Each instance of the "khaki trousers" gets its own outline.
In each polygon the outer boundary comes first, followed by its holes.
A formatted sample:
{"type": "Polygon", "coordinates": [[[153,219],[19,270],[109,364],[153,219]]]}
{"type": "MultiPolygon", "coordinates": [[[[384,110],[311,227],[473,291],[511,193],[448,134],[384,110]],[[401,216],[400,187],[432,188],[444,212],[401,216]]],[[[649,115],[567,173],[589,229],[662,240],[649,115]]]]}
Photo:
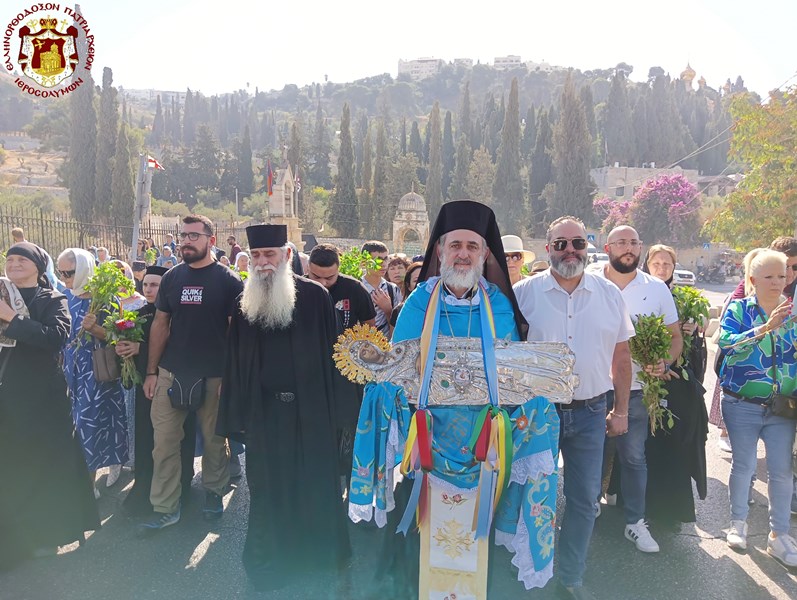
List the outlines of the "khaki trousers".
{"type": "MultiPolygon", "coordinates": [[[[188,411],[173,409],[167,392],[174,379],[174,374],[160,367],[159,374],[150,413],[154,431],[154,442],[153,457],[154,465],[150,501],[156,513],[173,513],[179,508],[181,495],[181,469],[180,446],[184,436],[183,425],[188,411]]],[[[197,424],[201,429],[204,442],[202,461],[202,482],[205,489],[221,495],[229,481],[229,450],[226,438],[215,435],[221,378],[207,378],[205,401],[197,412],[197,424]]]]}

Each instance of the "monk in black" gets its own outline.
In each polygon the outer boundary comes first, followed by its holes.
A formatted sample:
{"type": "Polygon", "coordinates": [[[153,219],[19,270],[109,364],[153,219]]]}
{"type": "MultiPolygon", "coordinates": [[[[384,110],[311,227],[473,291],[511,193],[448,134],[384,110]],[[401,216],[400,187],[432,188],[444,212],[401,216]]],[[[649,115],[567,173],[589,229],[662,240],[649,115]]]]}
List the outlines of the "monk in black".
{"type": "Polygon", "coordinates": [[[294,275],[290,267],[291,251],[286,245],[287,232],[284,226],[258,225],[247,228],[252,260],[250,275],[231,323],[217,427],[217,434],[242,439],[246,446],[246,473],[250,494],[249,524],[243,558],[247,575],[257,589],[276,589],[325,568],[343,568],[348,562],[350,547],[341,500],[336,445],[336,404],[349,389],[334,369],[332,354],[337,332],[337,320],[332,300],[323,286],[294,275]]]}

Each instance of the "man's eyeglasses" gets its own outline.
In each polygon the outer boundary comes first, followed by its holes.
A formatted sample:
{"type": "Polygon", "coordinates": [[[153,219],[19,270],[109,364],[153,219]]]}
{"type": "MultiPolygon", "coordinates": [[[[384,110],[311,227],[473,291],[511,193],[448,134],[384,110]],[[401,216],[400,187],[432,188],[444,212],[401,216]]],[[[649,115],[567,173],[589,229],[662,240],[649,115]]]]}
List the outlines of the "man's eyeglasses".
{"type": "Polygon", "coordinates": [[[211,235],[206,233],[190,232],[179,232],[178,236],[180,240],[185,240],[187,237],[191,241],[197,241],[200,236],[204,236],[211,237],[211,235]]]}
{"type": "Polygon", "coordinates": [[[551,242],[551,245],[555,251],[559,252],[563,251],[567,248],[568,242],[572,245],[575,250],[584,250],[587,246],[587,240],[583,238],[574,238],[572,239],[556,239],[551,242]]]}
{"type": "Polygon", "coordinates": [[[797,272],[797,264],[794,264],[790,266],[790,268],[793,272],[797,272]]]}
{"type": "Polygon", "coordinates": [[[609,242],[608,245],[614,245],[621,249],[629,247],[633,248],[637,248],[643,245],[642,241],[636,239],[630,240],[621,239],[613,242],[609,242]]]}
{"type": "Polygon", "coordinates": [[[75,276],[76,270],[59,270],[59,274],[60,274],[62,278],[67,279],[72,278],[75,276]]]}
{"type": "Polygon", "coordinates": [[[507,262],[514,261],[514,262],[521,261],[523,257],[523,255],[519,253],[513,253],[511,254],[507,254],[505,255],[506,259],[507,262]]]}

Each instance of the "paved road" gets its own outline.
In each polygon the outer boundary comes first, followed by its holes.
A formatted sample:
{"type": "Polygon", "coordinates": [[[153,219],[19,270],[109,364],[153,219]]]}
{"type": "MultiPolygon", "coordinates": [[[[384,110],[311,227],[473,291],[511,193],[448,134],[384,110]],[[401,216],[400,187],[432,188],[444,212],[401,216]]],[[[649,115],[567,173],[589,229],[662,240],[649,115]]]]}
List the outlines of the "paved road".
{"type": "MultiPolygon", "coordinates": [[[[82,548],[65,548],[58,556],[29,562],[10,573],[0,575],[0,598],[18,600],[195,599],[289,599],[378,598],[368,583],[372,580],[377,551],[383,531],[350,525],[356,559],[351,580],[364,583],[352,592],[337,592],[334,583],[313,575],[312,565],[308,565],[308,578],[300,584],[271,594],[257,594],[248,586],[240,561],[248,509],[248,498],[245,482],[225,495],[226,513],[221,521],[210,526],[199,518],[202,496],[196,480],[182,522],[148,541],[134,538],[133,524],[116,508],[131,480],[127,472],[113,488],[104,491],[100,503],[104,528],[92,535],[82,548]]],[[[621,510],[606,506],[596,526],[585,583],[601,598],[616,600],[722,599],[727,600],[774,599],[783,600],[797,598],[797,571],[786,570],[766,555],[767,514],[764,460],[760,461],[754,492],[756,503],[750,511],[750,548],[746,554],[737,554],[726,547],[723,529],[728,526],[727,490],[730,456],[717,450],[717,429],[712,427],[708,444],[708,499],[697,502],[697,524],[683,525],[677,533],[652,530],[661,547],[660,555],[643,555],[624,539],[621,510]]],[[[527,593],[516,579],[504,549],[494,550],[501,554],[494,570],[489,598],[554,598],[552,587],[527,593]]],[[[719,304],[732,285],[707,290],[713,304],[719,304]]],[[[713,372],[707,375],[708,403],[714,386],[713,372]]]]}

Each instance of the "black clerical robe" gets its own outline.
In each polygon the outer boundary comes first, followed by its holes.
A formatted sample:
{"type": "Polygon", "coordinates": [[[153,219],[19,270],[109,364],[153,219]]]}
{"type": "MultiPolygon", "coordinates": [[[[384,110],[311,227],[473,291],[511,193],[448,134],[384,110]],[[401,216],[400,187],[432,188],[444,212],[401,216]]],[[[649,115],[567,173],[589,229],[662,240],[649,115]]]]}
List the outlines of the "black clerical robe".
{"type": "Polygon", "coordinates": [[[246,472],[250,495],[249,524],[243,559],[248,576],[257,588],[277,587],[291,579],[316,572],[319,568],[344,566],[351,554],[341,497],[336,448],[336,403],[352,401],[343,395],[351,392],[335,369],[332,354],[337,335],[337,318],[329,293],[318,283],[294,276],[297,292],[292,324],[285,330],[267,330],[249,323],[238,308],[231,324],[217,427],[218,435],[243,438],[246,445],[246,472]]]}

